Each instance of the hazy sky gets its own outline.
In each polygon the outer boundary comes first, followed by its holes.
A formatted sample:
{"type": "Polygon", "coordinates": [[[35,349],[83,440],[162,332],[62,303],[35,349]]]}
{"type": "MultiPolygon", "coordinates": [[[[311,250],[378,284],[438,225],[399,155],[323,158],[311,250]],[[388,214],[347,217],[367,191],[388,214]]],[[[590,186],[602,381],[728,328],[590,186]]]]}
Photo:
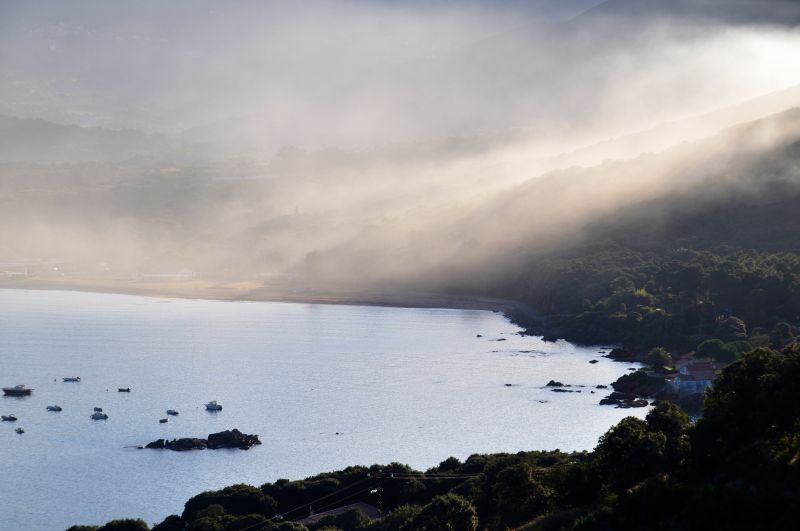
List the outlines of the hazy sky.
{"type": "MultiPolygon", "coordinates": [[[[765,117],[800,104],[800,91],[777,92],[800,84],[798,2],[731,0],[614,0],[586,12],[596,2],[522,1],[243,1],[180,0],[176,1],[0,1],[0,114],[89,126],[137,129],[165,134],[143,139],[101,131],[63,130],[37,136],[37,123],[29,128],[23,166],[0,165],[4,197],[0,257],[70,255],[94,262],[115,258],[133,268],[139,262],[214,271],[237,268],[238,274],[305,270],[310,263],[333,278],[369,262],[375,275],[412,277],[468,259],[479,270],[494,252],[574,237],[598,219],[635,203],[673,194],[676,186],[695,186],[725,165],[709,158],[712,152],[727,162],[739,146],[724,141],[676,151],[670,149],[722,133],[724,127],[765,117]],[[605,159],[630,159],[630,166],[603,165],[605,159]],[[80,164],[49,166],[56,159],[80,164]],[[758,105],[741,103],[760,96],[758,105]],[[668,151],[654,160],[650,152],[668,151]]],[[[780,135],[752,152],[755,158],[791,139],[797,130],[792,119],[780,122],[780,135]]]]}

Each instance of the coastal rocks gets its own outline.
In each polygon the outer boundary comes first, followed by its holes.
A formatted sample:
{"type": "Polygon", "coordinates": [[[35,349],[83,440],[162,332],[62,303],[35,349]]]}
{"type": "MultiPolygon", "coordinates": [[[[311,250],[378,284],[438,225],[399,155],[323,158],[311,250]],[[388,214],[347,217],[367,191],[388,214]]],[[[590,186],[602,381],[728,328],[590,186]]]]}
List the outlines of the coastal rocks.
{"type": "Polygon", "coordinates": [[[258,435],[251,435],[242,433],[238,429],[234,429],[208,435],[208,449],[231,448],[248,449],[255,445],[261,445],[258,435]]]}
{"type": "Polygon", "coordinates": [[[634,352],[624,350],[622,349],[616,348],[606,355],[606,357],[616,361],[636,361],[636,356],[634,352]]]}
{"type": "Polygon", "coordinates": [[[614,405],[619,408],[634,408],[645,407],[649,405],[649,402],[645,399],[638,398],[635,394],[619,392],[614,392],[599,401],[599,405],[614,405]]]}
{"type": "Polygon", "coordinates": [[[593,359],[589,361],[590,364],[594,364],[598,363],[598,360],[594,359],[593,359]]]}
{"type": "Polygon", "coordinates": [[[551,379],[546,385],[548,387],[563,387],[566,385],[561,382],[555,381],[551,379]]]}
{"type": "Polygon", "coordinates": [[[159,439],[146,445],[145,448],[150,449],[167,449],[175,451],[183,451],[205,449],[208,447],[208,443],[206,439],[194,438],[180,438],[172,440],[159,439]]]}
{"type": "Polygon", "coordinates": [[[197,438],[182,438],[171,440],[159,439],[148,444],[143,448],[150,449],[166,449],[176,451],[180,451],[229,448],[248,449],[255,445],[262,444],[257,435],[245,434],[236,429],[216,433],[210,434],[207,439],[197,438]]]}

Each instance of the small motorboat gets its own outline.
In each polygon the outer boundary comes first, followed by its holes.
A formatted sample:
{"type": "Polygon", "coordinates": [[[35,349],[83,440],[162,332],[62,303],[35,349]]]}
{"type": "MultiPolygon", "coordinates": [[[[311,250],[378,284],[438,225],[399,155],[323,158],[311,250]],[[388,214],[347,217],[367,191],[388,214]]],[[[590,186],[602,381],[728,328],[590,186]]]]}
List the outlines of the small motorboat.
{"type": "Polygon", "coordinates": [[[94,412],[102,412],[103,410],[102,408],[98,407],[94,407],[94,412]]]}
{"type": "Polygon", "coordinates": [[[1,416],[3,422],[15,422],[18,420],[16,416],[12,414],[8,415],[5,415],[1,416]]]}
{"type": "Polygon", "coordinates": [[[222,405],[218,404],[216,400],[205,404],[205,407],[207,411],[221,411],[222,409],[222,405]]]}
{"type": "Polygon", "coordinates": [[[82,378],[74,376],[72,377],[66,377],[62,378],[63,382],[80,382],[82,378]]]}
{"type": "Polygon", "coordinates": [[[17,434],[21,434],[25,433],[24,429],[20,428],[16,428],[15,431],[17,434]]]}
{"type": "Polygon", "coordinates": [[[104,413],[100,412],[96,412],[92,414],[90,418],[93,420],[106,420],[108,419],[108,415],[104,413]]]}
{"type": "Polygon", "coordinates": [[[28,388],[25,384],[20,384],[13,387],[6,387],[2,388],[5,395],[10,396],[27,396],[31,395],[33,389],[28,388]]]}
{"type": "Polygon", "coordinates": [[[176,410],[170,409],[166,411],[166,414],[171,416],[175,416],[179,415],[179,412],[176,410]]]}
{"type": "Polygon", "coordinates": [[[163,418],[159,420],[160,421],[158,422],[163,424],[168,422],[168,418],[163,418]]]}
{"type": "Polygon", "coordinates": [[[132,390],[129,388],[118,388],[118,392],[128,393],[132,390]]]}
{"type": "Polygon", "coordinates": [[[57,412],[61,412],[62,410],[62,408],[60,406],[56,405],[52,405],[50,406],[46,406],[47,411],[57,412]]]}

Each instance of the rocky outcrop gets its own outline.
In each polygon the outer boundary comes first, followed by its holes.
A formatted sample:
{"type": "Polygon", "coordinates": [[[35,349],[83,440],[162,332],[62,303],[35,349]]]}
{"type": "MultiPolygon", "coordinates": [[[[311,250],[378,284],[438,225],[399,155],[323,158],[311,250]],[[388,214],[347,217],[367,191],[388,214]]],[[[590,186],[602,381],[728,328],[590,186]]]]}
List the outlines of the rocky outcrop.
{"type": "Polygon", "coordinates": [[[566,385],[561,382],[551,380],[545,385],[548,387],[563,387],[566,385]]]}
{"type": "Polygon", "coordinates": [[[245,434],[236,429],[210,434],[207,439],[197,438],[182,438],[171,440],[159,439],[148,444],[143,448],[152,449],[166,449],[176,451],[229,448],[248,449],[255,445],[261,445],[258,435],[245,434]]]}
{"type": "Polygon", "coordinates": [[[251,435],[245,434],[236,429],[210,434],[208,438],[208,448],[212,449],[227,448],[231,448],[248,449],[255,445],[261,445],[258,435],[251,435]]]}
{"type": "Polygon", "coordinates": [[[600,401],[600,405],[614,405],[619,408],[634,408],[645,407],[650,404],[647,399],[638,398],[635,394],[619,392],[615,391],[600,401]]]}

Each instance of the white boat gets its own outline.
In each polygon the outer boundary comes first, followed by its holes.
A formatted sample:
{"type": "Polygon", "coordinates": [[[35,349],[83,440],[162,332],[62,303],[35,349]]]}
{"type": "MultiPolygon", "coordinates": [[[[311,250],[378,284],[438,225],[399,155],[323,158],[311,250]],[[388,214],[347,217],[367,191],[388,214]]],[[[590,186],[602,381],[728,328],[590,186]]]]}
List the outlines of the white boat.
{"type": "Polygon", "coordinates": [[[60,406],[56,405],[51,405],[53,406],[46,406],[47,411],[60,412],[62,411],[62,408],[60,406]]]}
{"type": "Polygon", "coordinates": [[[21,434],[25,433],[23,429],[22,428],[19,428],[15,429],[15,431],[17,434],[21,434]]]}
{"type": "Polygon", "coordinates": [[[2,388],[5,395],[10,396],[26,396],[31,395],[32,390],[22,383],[13,387],[6,387],[2,388]]]}
{"type": "Polygon", "coordinates": [[[4,422],[15,422],[18,420],[16,416],[12,414],[8,415],[4,415],[0,417],[4,422]]]}
{"type": "Polygon", "coordinates": [[[64,381],[62,382],[80,382],[82,378],[78,377],[65,377],[61,379],[64,381]]]}
{"type": "Polygon", "coordinates": [[[212,401],[204,405],[207,411],[221,411],[222,409],[222,405],[218,404],[217,401],[212,401]]]}
{"type": "Polygon", "coordinates": [[[98,407],[94,407],[94,412],[102,412],[103,410],[102,408],[98,407]]]}
{"type": "Polygon", "coordinates": [[[104,413],[100,412],[96,412],[92,414],[90,418],[93,420],[106,420],[108,419],[108,415],[104,413]]]}
{"type": "Polygon", "coordinates": [[[166,411],[166,414],[172,416],[176,416],[180,413],[176,410],[170,409],[166,411]]]}

